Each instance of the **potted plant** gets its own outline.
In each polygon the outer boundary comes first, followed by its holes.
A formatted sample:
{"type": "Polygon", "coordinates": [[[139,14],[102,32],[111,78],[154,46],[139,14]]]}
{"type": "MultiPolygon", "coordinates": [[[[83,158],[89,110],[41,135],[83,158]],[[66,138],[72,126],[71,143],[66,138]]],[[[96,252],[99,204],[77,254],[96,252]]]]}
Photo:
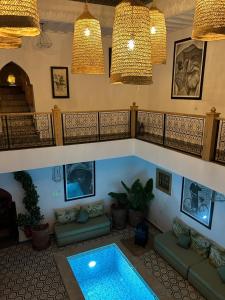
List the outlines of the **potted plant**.
{"type": "Polygon", "coordinates": [[[18,225],[24,232],[27,237],[32,237],[32,244],[33,248],[39,250],[45,249],[50,245],[49,233],[48,229],[49,225],[41,223],[44,218],[40,211],[40,207],[38,206],[38,202],[39,196],[33,183],[31,176],[26,172],[24,171],[14,172],[14,178],[19,182],[20,182],[25,192],[25,195],[23,199],[23,203],[27,212],[18,214],[17,222],[18,220],[18,225]]]}
{"type": "Polygon", "coordinates": [[[127,213],[128,201],[127,194],[125,193],[117,193],[111,192],[107,194],[112,197],[112,198],[116,200],[111,206],[112,220],[113,226],[117,229],[123,229],[126,227],[127,219],[127,213]]]}
{"type": "Polygon", "coordinates": [[[146,215],[146,213],[148,209],[148,205],[150,201],[154,198],[153,189],[153,179],[150,178],[146,183],[144,187],[139,179],[135,180],[133,184],[132,184],[130,188],[122,181],[121,182],[123,186],[127,193],[112,193],[114,194],[114,198],[118,195],[123,195],[124,199],[126,198],[128,202],[129,208],[129,221],[130,225],[136,227],[138,223],[142,222],[146,215]]]}

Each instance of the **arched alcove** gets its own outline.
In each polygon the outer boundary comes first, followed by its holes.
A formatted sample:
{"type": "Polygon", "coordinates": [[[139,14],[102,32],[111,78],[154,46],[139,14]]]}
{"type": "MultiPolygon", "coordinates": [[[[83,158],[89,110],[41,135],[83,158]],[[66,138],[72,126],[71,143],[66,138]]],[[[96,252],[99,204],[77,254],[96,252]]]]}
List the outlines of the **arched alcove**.
{"type": "Polygon", "coordinates": [[[0,112],[6,112],[4,113],[13,112],[25,112],[34,111],[34,104],[33,87],[27,74],[20,66],[13,62],[10,62],[3,67],[0,71],[0,112]]]}

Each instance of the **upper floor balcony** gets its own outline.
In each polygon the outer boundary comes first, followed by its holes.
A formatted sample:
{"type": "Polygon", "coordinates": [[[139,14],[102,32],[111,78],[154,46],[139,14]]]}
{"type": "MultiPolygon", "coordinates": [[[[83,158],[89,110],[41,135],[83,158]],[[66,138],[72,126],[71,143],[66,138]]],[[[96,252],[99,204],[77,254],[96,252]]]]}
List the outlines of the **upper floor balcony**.
{"type": "Polygon", "coordinates": [[[199,157],[208,161],[215,161],[221,163],[225,163],[225,119],[218,118],[220,114],[216,112],[215,108],[205,115],[199,115],[142,110],[134,103],[129,109],[105,111],[62,112],[56,105],[51,112],[35,113],[18,113],[0,114],[0,149],[1,151],[29,148],[57,146],[97,142],[134,138],[199,157]]]}

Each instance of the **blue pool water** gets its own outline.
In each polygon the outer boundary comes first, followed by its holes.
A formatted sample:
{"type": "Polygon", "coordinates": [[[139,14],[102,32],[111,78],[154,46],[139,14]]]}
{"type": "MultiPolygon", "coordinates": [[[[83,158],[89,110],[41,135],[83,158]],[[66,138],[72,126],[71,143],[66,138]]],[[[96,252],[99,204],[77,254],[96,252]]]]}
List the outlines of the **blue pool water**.
{"type": "Polygon", "coordinates": [[[106,246],[72,256],[67,258],[69,264],[86,300],[159,300],[157,296],[153,292],[133,266],[115,243],[110,245],[106,246]]]}

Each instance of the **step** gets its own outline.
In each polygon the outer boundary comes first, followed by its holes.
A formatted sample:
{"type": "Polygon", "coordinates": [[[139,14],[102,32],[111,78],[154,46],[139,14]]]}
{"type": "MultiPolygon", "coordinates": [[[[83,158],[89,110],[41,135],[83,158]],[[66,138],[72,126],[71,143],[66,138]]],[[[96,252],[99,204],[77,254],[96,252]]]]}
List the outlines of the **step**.
{"type": "Polygon", "coordinates": [[[7,94],[5,95],[10,94],[20,94],[22,91],[21,87],[17,86],[19,87],[0,87],[0,95],[7,94]]]}
{"type": "Polygon", "coordinates": [[[0,112],[3,113],[23,113],[30,112],[29,107],[25,106],[12,106],[8,107],[3,107],[5,108],[0,107],[0,112]]]}
{"type": "Polygon", "coordinates": [[[12,94],[4,95],[0,95],[0,101],[4,101],[11,100],[16,102],[17,101],[22,100],[26,101],[25,96],[25,94],[23,93],[21,93],[16,95],[12,94]]]}

